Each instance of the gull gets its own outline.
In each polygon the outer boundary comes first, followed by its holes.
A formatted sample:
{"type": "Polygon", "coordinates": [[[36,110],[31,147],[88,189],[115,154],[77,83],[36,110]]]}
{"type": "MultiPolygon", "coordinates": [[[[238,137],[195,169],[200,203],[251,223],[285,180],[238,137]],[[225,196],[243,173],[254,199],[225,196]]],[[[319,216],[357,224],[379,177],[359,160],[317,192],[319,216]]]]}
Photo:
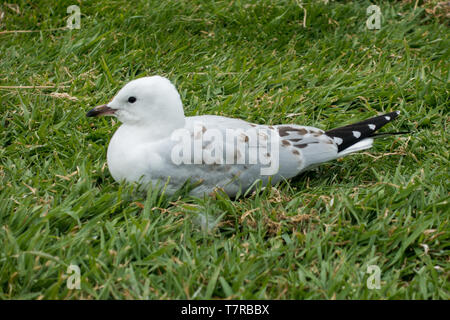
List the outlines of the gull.
{"type": "Polygon", "coordinates": [[[124,86],[109,103],[95,107],[86,114],[87,117],[106,115],[115,116],[122,123],[110,140],[107,151],[107,163],[110,172],[115,181],[138,182],[145,188],[163,182],[165,194],[173,194],[188,182],[193,183],[194,188],[189,191],[194,196],[209,194],[221,189],[230,196],[235,196],[253,188],[259,183],[264,186],[294,177],[307,170],[323,163],[372,147],[374,138],[388,134],[400,134],[406,132],[386,133],[374,133],[380,128],[398,117],[400,111],[395,111],[352,124],[326,131],[314,127],[291,124],[268,125],[251,123],[244,120],[213,115],[208,115],[185,117],[182,101],[176,88],[167,78],[159,76],[150,76],[131,81],[124,86]]]}

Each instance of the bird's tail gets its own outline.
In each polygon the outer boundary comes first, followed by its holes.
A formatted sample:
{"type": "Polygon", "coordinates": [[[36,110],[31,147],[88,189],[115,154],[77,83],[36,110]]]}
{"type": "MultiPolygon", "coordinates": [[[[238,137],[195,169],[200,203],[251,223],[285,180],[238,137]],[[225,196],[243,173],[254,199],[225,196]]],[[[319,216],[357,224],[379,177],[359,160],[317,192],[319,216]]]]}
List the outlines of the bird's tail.
{"type": "Polygon", "coordinates": [[[373,138],[380,136],[389,135],[404,134],[410,132],[398,132],[376,133],[374,132],[386,124],[397,118],[400,113],[399,111],[389,113],[368,119],[360,122],[326,131],[325,134],[333,138],[338,147],[338,155],[340,156],[370,148],[373,142],[373,138]]]}

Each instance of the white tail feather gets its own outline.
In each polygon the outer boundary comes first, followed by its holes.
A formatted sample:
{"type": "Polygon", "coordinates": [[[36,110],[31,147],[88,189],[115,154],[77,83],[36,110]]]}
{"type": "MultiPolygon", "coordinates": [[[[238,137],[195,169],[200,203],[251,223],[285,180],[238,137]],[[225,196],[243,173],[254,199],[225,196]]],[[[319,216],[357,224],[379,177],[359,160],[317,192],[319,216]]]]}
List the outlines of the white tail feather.
{"type": "Polygon", "coordinates": [[[373,139],[372,138],[368,138],[360,141],[338,153],[338,157],[340,157],[356,152],[371,148],[373,143],[373,139]]]}

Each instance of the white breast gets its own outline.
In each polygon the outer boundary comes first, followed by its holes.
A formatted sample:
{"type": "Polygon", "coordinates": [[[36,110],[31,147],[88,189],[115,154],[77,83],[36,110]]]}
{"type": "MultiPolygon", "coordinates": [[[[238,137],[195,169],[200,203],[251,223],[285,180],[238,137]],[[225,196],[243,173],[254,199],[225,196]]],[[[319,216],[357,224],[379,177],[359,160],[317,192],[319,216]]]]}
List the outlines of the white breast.
{"type": "Polygon", "coordinates": [[[108,167],[111,174],[116,181],[126,180],[129,181],[138,181],[143,176],[148,176],[152,163],[156,164],[159,162],[155,155],[149,156],[149,143],[142,139],[126,126],[122,125],[114,134],[108,146],[107,157],[108,167]]]}

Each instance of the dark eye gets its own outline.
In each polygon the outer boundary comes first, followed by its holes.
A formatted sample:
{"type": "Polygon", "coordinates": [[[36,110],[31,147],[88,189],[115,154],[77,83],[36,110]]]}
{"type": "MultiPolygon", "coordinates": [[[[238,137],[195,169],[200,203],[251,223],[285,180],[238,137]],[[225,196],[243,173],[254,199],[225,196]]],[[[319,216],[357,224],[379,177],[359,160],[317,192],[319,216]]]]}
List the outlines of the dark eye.
{"type": "Polygon", "coordinates": [[[134,103],[137,99],[136,98],[132,96],[133,97],[129,97],[128,100],[129,103],[134,103]]]}

